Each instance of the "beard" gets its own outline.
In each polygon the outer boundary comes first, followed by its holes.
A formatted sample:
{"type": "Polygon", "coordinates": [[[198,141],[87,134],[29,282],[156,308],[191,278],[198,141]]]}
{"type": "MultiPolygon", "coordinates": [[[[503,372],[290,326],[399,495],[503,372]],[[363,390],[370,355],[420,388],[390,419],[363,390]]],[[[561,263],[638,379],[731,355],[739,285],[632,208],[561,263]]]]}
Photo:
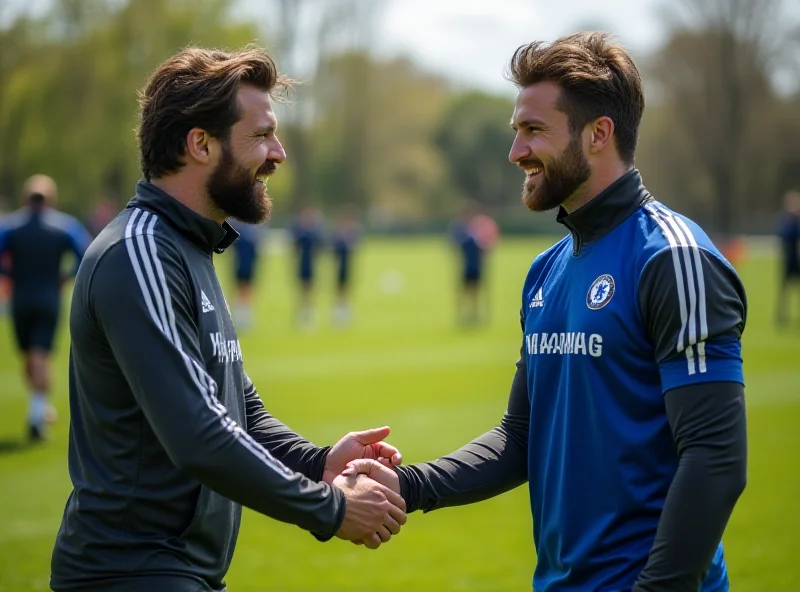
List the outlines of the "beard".
{"type": "MultiPolygon", "coordinates": [[[[541,174],[543,178],[533,187],[529,187],[526,182],[523,188],[522,199],[529,210],[538,212],[550,210],[559,206],[578,190],[581,185],[590,177],[591,169],[580,145],[580,135],[576,134],[571,137],[570,142],[566,149],[546,166],[541,174]]],[[[529,161],[519,163],[522,167],[533,162],[529,161]]]]}
{"type": "MultiPolygon", "coordinates": [[[[236,162],[228,145],[223,142],[222,155],[220,161],[209,178],[206,185],[207,192],[214,206],[223,212],[228,217],[234,218],[245,223],[256,224],[263,222],[268,219],[271,213],[271,200],[265,184],[255,179],[248,169],[236,162]]],[[[256,175],[271,175],[276,169],[276,165],[270,161],[266,161],[262,167],[257,171],[256,175]]]]}

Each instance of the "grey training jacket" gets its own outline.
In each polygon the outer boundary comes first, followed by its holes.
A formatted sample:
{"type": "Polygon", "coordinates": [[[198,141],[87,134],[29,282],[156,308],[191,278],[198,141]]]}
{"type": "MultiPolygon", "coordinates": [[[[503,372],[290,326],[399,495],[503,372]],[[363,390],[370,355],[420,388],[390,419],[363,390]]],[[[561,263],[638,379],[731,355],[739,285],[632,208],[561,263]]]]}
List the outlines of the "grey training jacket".
{"type": "Polygon", "coordinates": [[[97,237],[88,250],[77,275],[70,314],[71,348],[69,371],[70,414],[69,471],[73,486],[52,555],[51,587],[55,590],[156,590],[160,576],[172,591],[176,581],[187,581],[186,589],[222,590],[238,534],[242,505],[278,520],[294,524],[325,540],[333,536],[343,520],[345,504],[342,491],[319,482],[328,449],[314,446],[268,414],[243,368],[242,352],[213,264],[213,252],[222,252],[238,235],[232,227],[199,216],[153,185],[142,180],[127,208],[97,237]]]}

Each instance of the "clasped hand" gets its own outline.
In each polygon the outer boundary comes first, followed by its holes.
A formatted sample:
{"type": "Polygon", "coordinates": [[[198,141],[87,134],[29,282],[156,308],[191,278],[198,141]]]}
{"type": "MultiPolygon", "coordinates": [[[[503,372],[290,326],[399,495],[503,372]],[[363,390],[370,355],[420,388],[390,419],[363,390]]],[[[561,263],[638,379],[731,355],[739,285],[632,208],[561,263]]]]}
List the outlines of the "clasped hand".
{"type": "Polygon", "coordinates": [[[393,468],[402,462],[402,456],[397,449],[382,441],[390,432],[388,426],[359,432],[351,432],[332,447],[327,456],[323,476],[325,482],[344,491],[346,502],[345,518],[335,536],[373,549],[390,540],[406,522],[406,504],[400,493],[399,479],[393,468]]]}

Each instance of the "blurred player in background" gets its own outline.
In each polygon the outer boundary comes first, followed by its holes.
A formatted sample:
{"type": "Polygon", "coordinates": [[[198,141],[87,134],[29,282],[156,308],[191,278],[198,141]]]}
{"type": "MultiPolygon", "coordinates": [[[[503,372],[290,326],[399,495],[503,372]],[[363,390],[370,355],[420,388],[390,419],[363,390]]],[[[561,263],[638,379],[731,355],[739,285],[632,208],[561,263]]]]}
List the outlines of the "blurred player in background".
{"type": "Polygon", "coordinates": [[[254,323],[253,300],[253,290],[259,263],[261,245],[266,233],[266,227],[262,224],[251,224],[235,221],[232,226],[239,232],[239,237],[233,244],[235,258],[234,273],[236,285],[236,300],[233,313],[237,329],[244,330],[250,329],[254,323]]]}
{"type": "Polygon", "coordinates": [[[58,323],[61,304],[61,287],[76,271],[91,238],[86,230],[78,220],[54,209],[57,197],[57,187],[52,179],[44,175],[35,175],[26,181],[23,190],[23,207],[3,219],[0,229],[0,257],[4,262],[3,273],[10,277],[12,289],[11,312],[17,346],[24,356],[24,374],[30,394],[28,417],[28,436],[32,442],[45,438],[47,425],[56,419],[55,409],[50,402],[51,378],[51,353],[58,323]],[[75,264],[69,273],[64,274],[64,256],[70,253],[75,257],[75,264]]]}
{"type": "Polygon", "coordinates": [[[777,321],[779,325],[785,325],[791,316],[789,310],[790,306],[789,302],[791,289],[800,285],[800,192],[792,191],[785,195],[783,209],[778,220],[777,233],[780,241],[781,273],[778,290],[777,321]]]}
{"type": "Polygon", "coordinates": [[[360,239],[361,231],[353,208],[344,206],[337,216],[331,239],[331,246],[335,260],[336,292],[336,300],[333,311],[333,320],[334,324],[341,327],[346,325],[351,321],[352,313],[350,298],[353,253],[360,239]]]}
{"type": "Polygon", "coordinates": [[[323,244],[323,222],[321,213],[316,207],[306,206],[301,209],[297,220],[292,227],[292,236],[296,259],[295,271],[299,283],[300,293],[297,303],[296,321],[302,329],[311,329],[315,323],[315,318],[313,302],[317,256],[323,244]]]}
{"type": "Polygon", "coordinates": [[[488,321],[490,306],[486,284],[487,255],[499,238],[499,230],[495,221],[488,215],[481,213],[476,204],[468,204],[463,209],[461,219],[451,231],[451,239],[458,250],[460,257],[460,270],[457,311],[459,325],[470,326],[488,321]]]}

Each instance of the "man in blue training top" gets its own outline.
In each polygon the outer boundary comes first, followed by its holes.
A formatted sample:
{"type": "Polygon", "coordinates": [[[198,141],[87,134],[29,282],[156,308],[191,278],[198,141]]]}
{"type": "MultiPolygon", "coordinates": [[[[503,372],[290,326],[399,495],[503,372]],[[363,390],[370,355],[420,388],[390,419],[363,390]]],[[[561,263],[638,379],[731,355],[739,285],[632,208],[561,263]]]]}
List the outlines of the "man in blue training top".
{"type": "Polygon", "coordinates": [[[17,345],[24,357],[24,374],[30,393],[28,420],[28,437],[34,442],[42,440],[46,435],[47,424],[55,420],[55,410],[49,401],[51,382],[51,354],[61,306],[60,295],[62,285],[75,272],[91,240],[89,234],[78,220],[53,208],[57,195],[57,186],[51,178],[44,175],[35,175],[26,181],[23,191],[24,207],[4,218],[0,232],[0,258],[10,260],[10,268],[3,268],[1,272],[10,277],[12,285],[11,313],[17,345]],[[72,274],[64,274],[62,270],[62,258],[71,252],[76,259],[72,274]]]}
{"type": "Polygon", "coordinates": [[[736,273],[697,225],[653,199],[634,166],[634,155],[644,103],[640,75],[626,51],[601,33],[578,33],[549,44],[535,42],[518,48],[510,62],[510,78],[519,89],[511,124],[516,133],[509,156],[526,174],[522,199],[533,212],[559,208],[558,219],[570,234],[535,259],[524,283],[521,301],[522,347],[506,413],[499,426],[458,450],[435,461],[398,468],[397,473],[359,460],[348,470],[365,473],[402,491],[409,511],[472,503],[497,495],[528,481],[538,562],[533,579],[534,591],[629,592],[724,592],[730,588],[720,539],[746,481],[747,437],[740,338],[746,317],[745,291],[736,273]]]}

